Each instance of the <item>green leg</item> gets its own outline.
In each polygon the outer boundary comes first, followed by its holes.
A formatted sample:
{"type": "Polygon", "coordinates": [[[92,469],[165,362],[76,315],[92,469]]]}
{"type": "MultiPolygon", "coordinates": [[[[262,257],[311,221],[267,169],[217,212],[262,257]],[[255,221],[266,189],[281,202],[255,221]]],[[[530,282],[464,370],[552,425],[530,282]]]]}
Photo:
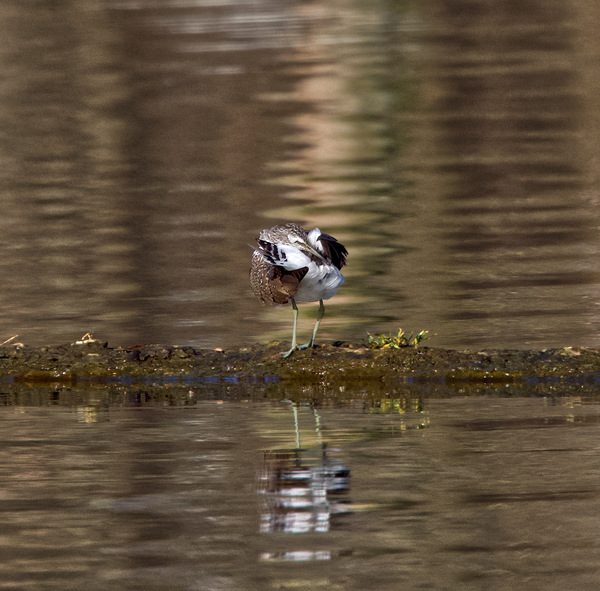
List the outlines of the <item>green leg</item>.
{"type": "Polygon", "coordinates": [[[306,348],[310,348],[314,346],[316,336],[321,320],[324,315],[324,306],[322,298],[320,301],[319,309],[316,322],[314,328],[310,342],[305,345],[301,347],[302,349],[306,348]]]}
{"type": "Polygon", "coordinates": [[[291,298],[293,313],[293,326],[292,345],[290,350],[286,352],[282,352],[282,356],[285,358],[289,357],[298,347],[297,344],[297,331],[298,309],[295,300],[291,298]]]}

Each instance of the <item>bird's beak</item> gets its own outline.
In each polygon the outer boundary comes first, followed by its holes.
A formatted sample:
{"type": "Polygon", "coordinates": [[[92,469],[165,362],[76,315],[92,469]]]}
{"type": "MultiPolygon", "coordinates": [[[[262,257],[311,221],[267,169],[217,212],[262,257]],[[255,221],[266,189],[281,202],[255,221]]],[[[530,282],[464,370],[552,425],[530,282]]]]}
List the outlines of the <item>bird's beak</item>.
{"type": "Polygon", "coordinates": [[[324,263],[326,263],[326,261],[322,254],[308,244],[304,244],[302,247],[305,251],[314,256],[324,263]]]}

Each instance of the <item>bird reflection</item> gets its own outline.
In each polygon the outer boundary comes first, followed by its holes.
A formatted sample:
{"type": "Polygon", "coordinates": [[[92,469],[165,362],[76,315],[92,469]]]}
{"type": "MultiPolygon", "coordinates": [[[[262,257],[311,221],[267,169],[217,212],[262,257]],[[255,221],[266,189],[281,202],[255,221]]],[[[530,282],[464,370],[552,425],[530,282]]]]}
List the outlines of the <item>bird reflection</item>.
{"type": "Polygon", "coordinates": [[[292,404],[296,442],[296,446],[292,448],[271,450],[264,450],[263,464],[259,479],[259,489],[263,496],[260,531],[264,533],[287,533],[328,532],[332,526],[332,518],[350,512],[348,493],[349,493],[350,470],[343,464],[332,459],[326,443],[322,438],[320,417],[316,409],[312,407],[312,412],[317,440],[318,457],[309,457],[310,449],[301,447],[297,404],[292,404]]]}

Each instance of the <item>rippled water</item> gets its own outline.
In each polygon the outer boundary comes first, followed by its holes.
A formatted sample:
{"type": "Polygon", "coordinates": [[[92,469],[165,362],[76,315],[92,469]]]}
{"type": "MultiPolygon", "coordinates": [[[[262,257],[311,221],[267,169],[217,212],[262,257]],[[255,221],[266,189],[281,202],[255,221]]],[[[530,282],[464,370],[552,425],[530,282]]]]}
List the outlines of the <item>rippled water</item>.
{"type": "Polygon", "coordinates": [[[67,7],[41,2],[5,2],[0,19],[4,40],[0,53],[5,79],[0,94],[0,342],[16,334],[26,343],[71,342],[90,330],[114,344],[153,342],[221,346],[290,337],[290,310],[262,310],[248,289],[249,244],[261,229],[282,220],[294,220],[336,235],[350,250],[346,284],[329,306],[322,338],[361,340],[369,332],[426,329],[436,334],[434,345],[481,347],[599,346],[598,327],[598,78],[596,65],[598,8],[591,2],[444,0],[435,3],[327,0],[317,3],[114,0],[100,3],[86,0],[67,7]]]}
{"type": "Polygon", "coordinates": [[[2,585],[12,589],[152,589],[218,591],[260,589],[553,589],[596,588],[600,583],[596,566],[599,558],[598,529],[600,406],[597,391],[587,387],[578,395],[564,395],[547,385],[545,394],[523,397],[508,388],[501,394],[459,396],[444,387],[404,388],[379,394],[355,392],[343,403],[333,402],[339,393],[322,389],[286,392],[298,402],[282,401],[280,386],[194,384],[146,389],[4,389],[0,411],[1,535],[2,585]]]}

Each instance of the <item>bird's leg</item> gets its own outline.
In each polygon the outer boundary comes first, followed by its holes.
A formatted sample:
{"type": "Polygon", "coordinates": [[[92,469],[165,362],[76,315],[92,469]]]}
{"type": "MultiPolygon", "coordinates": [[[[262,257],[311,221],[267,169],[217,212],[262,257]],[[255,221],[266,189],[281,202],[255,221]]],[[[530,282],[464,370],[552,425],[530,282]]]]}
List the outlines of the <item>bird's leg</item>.
{"type": "Polygon", "coordinates": [[[320,323],[320,322],[324,315],[324,306],[322,298],[320,301],[318,314],[312,335],[311,339],[307,344],[300,347],[302,349],[306,348],[310,348],[314,346],[316,336],[320,323]]]}
{"type": "Polygon", "coordinates": [[[297,328],[298,312],[298,308],[294,299],[295,298],[291,298],[293,313],[293,324],[292,345],[290,350],[286,352],[281,353],[284,358],[288,357],[298,348],[297,343],[297,328]]]}

